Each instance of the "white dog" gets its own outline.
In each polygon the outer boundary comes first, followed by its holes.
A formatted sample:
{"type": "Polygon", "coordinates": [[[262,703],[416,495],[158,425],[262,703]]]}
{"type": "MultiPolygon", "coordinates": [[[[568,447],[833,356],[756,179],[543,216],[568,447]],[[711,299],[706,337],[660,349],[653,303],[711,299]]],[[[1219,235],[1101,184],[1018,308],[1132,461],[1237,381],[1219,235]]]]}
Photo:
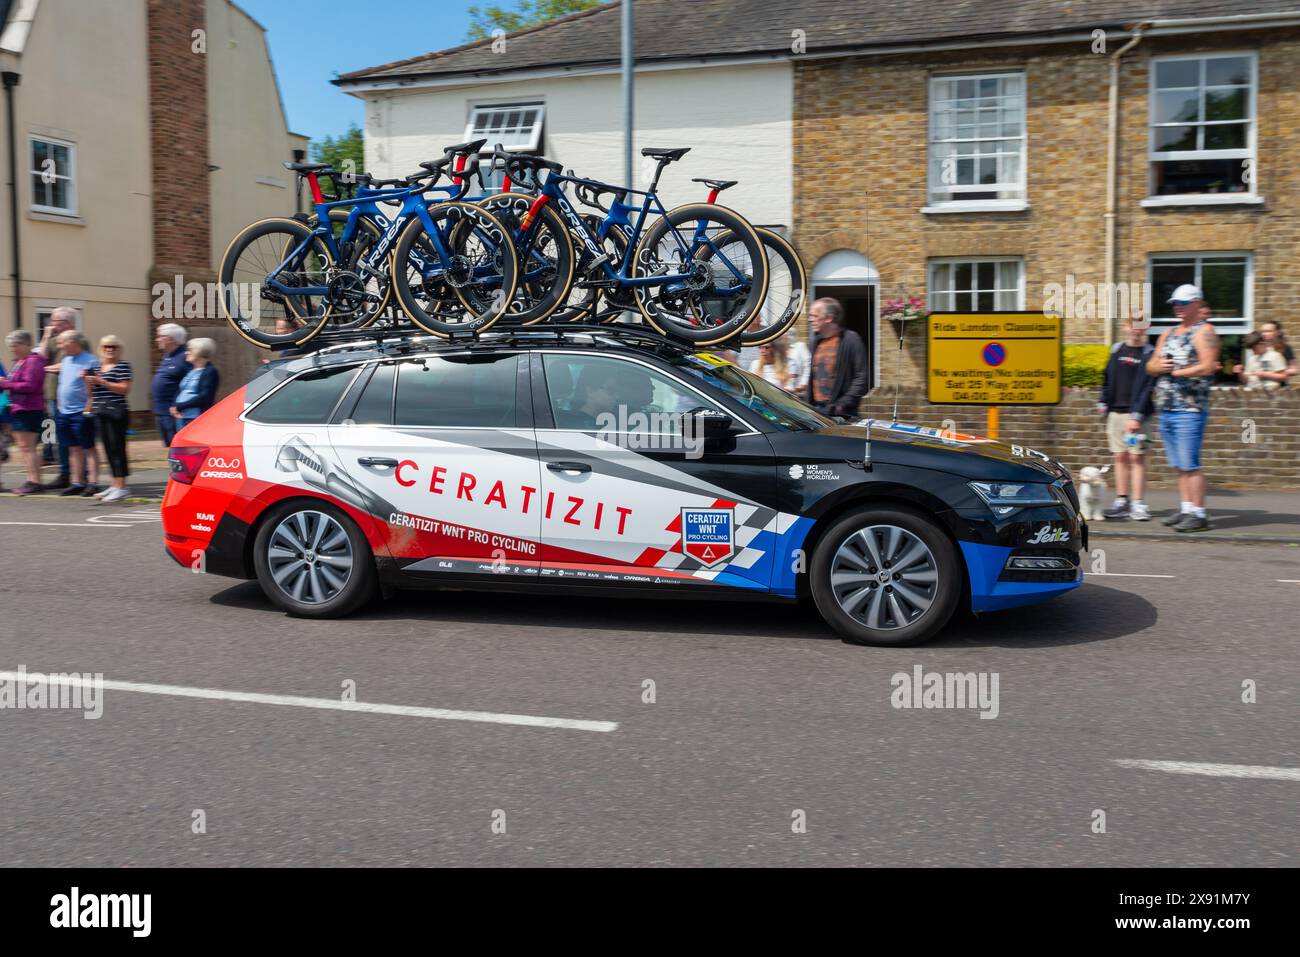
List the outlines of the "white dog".
{"type": "Polygon", "coordinates": [[[1102,476],[1110,470],[1110,465],[1099,468],[1092,466],[1085,467],[1080,470],[1078,488],[1082,517],[1087,521],[1103,521],[1102,501],[1107,486],[1102,476]]]}

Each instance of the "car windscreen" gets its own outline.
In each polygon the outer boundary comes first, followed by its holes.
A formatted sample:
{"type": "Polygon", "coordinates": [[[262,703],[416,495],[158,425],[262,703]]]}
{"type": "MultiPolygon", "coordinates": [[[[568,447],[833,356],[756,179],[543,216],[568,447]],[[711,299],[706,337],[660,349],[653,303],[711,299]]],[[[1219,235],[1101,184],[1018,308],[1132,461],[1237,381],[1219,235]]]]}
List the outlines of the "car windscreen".
{"type": "Polygon", "coordinates": [[[710,354],[705,353],[682,355],[670,360],[679,370],[702,380],[726,393],[733,399],[758,414],[781,430],[788,431],[814,431],[834,425],[833,421],[820,414],[794,396],[756,376],[710,354]]]}

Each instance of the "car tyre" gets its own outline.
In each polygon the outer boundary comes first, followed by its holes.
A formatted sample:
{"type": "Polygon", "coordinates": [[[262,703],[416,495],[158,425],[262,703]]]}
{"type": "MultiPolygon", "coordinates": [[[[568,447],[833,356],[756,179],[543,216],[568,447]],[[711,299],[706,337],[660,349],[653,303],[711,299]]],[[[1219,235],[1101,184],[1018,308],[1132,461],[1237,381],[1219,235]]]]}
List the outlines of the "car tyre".
{"type": "Polygon", "coordinates": [[[932,520],[906,508],[889,506],[863,509],[840,517],[820,538],[809,569],[811,593],[818,610],[827,623],[849,643],[880,646],[909,646],[929,640],[949,622],[961,598],[963,565],[951,539],[932,520]]]}
{"type": "Polygon", "coordinates": [[[254,566],[260,586],[271,601],[294,617],[335,618],[346,616],[372,599],[377,590],[377,577],[372,550],[358,526],[341,508],[322,500],[300,500],[273,506],[260,526],[253,545],[254,566]]]}

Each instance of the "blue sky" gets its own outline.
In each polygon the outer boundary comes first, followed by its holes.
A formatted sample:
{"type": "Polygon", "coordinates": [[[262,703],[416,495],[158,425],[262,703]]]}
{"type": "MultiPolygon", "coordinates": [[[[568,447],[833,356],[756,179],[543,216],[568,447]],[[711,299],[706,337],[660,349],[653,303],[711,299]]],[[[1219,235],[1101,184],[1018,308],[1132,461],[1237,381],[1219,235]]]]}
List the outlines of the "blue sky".
{"type": "MultiPolygon", "coordinates": [[[[465,43],[469,25],[467,9],[475,0],[320,0],[307,6],[286,0],[235,0],[265,28],[291,130],[317,139],[342,132],[353,122],[363,125],[363,102],[342,92],[330,82],[334,75],[465,43]]],[[[480,7],[491,3],[480,0],[480,7]]]]}

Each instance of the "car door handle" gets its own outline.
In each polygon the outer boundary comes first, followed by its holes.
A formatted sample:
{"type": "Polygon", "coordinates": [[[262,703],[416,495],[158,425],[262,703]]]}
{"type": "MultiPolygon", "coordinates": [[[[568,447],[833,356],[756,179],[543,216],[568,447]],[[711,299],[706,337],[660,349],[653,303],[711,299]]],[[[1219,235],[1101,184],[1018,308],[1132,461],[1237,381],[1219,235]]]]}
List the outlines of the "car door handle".
{"type": "Polygon", "coordinates": [[[591,467],[588,463],[570,462],[549,462],[546,467],[553,472],[569,473],[573,474],[590,473],[591,467]]]}
{"type": "Polygon", "coordinates": [[[357,460],[360,465],[367,468],[396,468],[399,464],[398,460],[392,458],[378,457],[360,457],[357,460]]]}

